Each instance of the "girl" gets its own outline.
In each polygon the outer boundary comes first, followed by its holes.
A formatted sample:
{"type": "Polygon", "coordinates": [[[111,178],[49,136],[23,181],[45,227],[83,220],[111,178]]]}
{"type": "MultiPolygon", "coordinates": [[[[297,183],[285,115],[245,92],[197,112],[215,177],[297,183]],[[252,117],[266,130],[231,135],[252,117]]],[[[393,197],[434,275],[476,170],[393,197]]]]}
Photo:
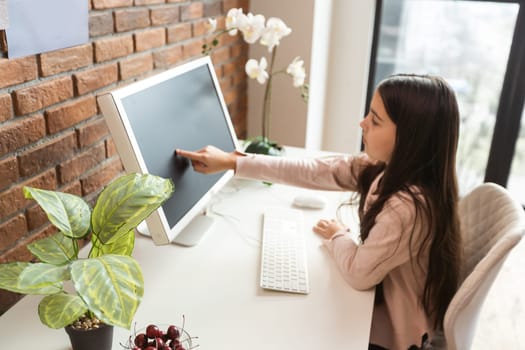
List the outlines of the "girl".
{"type": "Polygon", "coordinates": [[[360,124],[363,131],[364,154],[359,155],[305,160],[298,160],[258,155],[248,155],[237,152],[227,153],[210,146],[196,152],[177,150],[177,154],[191,159],[195,170],[204,173],[233,169],[237,176],[282,183],[316,189],[354,191],[359,197],[360,243],[356,244],[347,234],[347,228],[335,220],[320,220],[312,230],[326,239],[324,243],[345,278],[352,287],[361,290],[377,287],[370,339],[370,349],[396,349],[423,348],[429,346],[435,331],[441,329],[445,311],[458,286],[462,247],[457,212],[458,197],[455,162],[459,128],[459,112],[454,92],[444,80],[438,77],[414,75],[395,75],[381,82],[374,93],[368,114],[360,124]]]}

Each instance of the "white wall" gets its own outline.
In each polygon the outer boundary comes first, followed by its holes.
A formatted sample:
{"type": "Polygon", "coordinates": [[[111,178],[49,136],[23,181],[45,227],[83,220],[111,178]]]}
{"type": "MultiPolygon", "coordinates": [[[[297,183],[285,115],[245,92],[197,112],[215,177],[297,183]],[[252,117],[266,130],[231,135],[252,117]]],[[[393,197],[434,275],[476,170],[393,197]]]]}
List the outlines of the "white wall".
{"type": "MultiPolygon", "coordinates": [[[[282,39],[277,51],[275,69],[285,68],[298,55],[305,61],[308,82],[310,71],[310,61],[312,36],[314,0],[251,0],[250,12],[263,15],[267,18],[272,17],[281,18],[292,30],[290,35],[282,39]]],[[[281,73],[273,79],[272,92],[272,109],[271,124],[269,134],[270,138],[284,144],[295,146],[304,146],[305,142],[307,110],[308,105],[301,99],[299,88],[294,88],[292,78],[281,73]]],[[[250,80],[249,84],[248,105],[248,137],[261,135],[262,130],[261,119],[264,88],[254,80],[250,80]]],[[[269,65],[270,57],[267,48],[253,43],[250,47],[250,58],[260,59],[260,57],[265,56],[269,65]]]]}
{"type": "MultiPolygon", "coordinates": [[[[368,67],[374,16],[375,1],[349,0],[251,0],[251,12],[263,14],[267,18],[273,16],[283,19],[292,30],[292,34],[282,40],[277,53],[277,67],[285,67],[296,56],[301,56],[305,61],[310,88],[310,99],[308,106],[302,102],[297,89],[293,88],[290,78],[282,75],[274,80],[272,103],[272,124],[269,137],[283,144],[334,151],[354,153],[359,150],[360,140],[359,122],[365,111],[366,86],[368,77],[368,67]]],[[[248,137],[261,135],[261,118],[263,87],[254,81],[250,81],[249,87],[248,128],[248,137]]],[[[263,53],[269,59],[267,51],[257,45],[251,45],[250,57],[259,59],[263,53]]]]}

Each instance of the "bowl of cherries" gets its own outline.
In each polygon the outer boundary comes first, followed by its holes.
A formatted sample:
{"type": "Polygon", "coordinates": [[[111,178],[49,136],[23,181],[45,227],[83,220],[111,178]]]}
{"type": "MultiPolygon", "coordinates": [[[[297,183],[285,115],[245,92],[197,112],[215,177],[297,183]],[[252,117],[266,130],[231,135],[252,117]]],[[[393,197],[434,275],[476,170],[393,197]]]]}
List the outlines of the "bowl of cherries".
{"type": "Polygon", "coordinates": [[[139,331],[129,337],[127,345],[122,345],[125,349],[134,350],[186,350],[195,349],[198,345],[192,345],[192,339],[196,339],[196,337],[191,337],[187,331],[185,331],[183,327],[180,328],[174,325],[160,326],[153,324],[149,324],[146,328],[139,331]]]}

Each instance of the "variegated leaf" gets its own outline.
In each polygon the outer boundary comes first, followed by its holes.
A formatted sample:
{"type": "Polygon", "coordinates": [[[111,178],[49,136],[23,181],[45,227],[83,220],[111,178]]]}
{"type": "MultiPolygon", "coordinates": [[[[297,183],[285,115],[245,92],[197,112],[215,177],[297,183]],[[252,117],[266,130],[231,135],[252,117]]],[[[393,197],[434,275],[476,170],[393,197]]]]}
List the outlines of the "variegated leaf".
{"type": "Polygon", "coordinates": [[[50,294],[54,294],[62,291],[62,283],[56,283],[43,286],[20,286],[19,281],[21,275],[26,268],[32,265],[31,263],[23,262],[16,262],[14,263],[0,264],[0,288],[8,290],[13,292],[25,294],[38,294],[43,295],[50,294]]]}
{"type": "Polygon", "coordinates": [[[49,327],[54,329],[63,328],[71,324],[81,316],[88,311],[86,304],[79,296],[61,293],[58,294],[50,295],[43,298],[39,304],[38,308],[38,312],[41,322],[49,327]]]}
{"type": "Polygon", "coordinates": [[[170,197],[174,189],[173,184],[171,180],[148,174],[129,174],[119,178],[108,185],[101,193],[93,210],[92,219],[92,227],[93,231],[100,239],[104,243],[109,243],[116,240],[121,235],[126,234],[137,226],[166,200],[170,197]]]}
{"type": "Polygon", "coordinates": [[[46,263],[35,263],[27,266],[20,275],[19,282],[19,288],[39,288],[70,280],[69,270],[67,265],[57,266],[46,263]]]}
{"type": "Polygon", "coordinates": [[[76,238],[83,238],[89,231],[91,213],[88,204],[80,197],[70,194],[33,188],[29,187],[24,187],[24,193],[26,198],[36,200],[37,202],[47,215],[52,224],[69,237],[76,238]]]}
{"type": "Polygon", "coordinates": [[[117,255],[106,255],[100,257],[75,261],[71,266],[71,275],[75,288],[90,310],[101,320],[105,323],[130,329],[132,320],[143,296],[143,279],[140,267],[133,257],[117,255]]]}
{"type": "Polygon", "coordinates": [[[28,245],[28,249],[41,261],[57,265],[63,265],[75,258],[75,251],[72,240],[64,235],[61,231],[52,236],[38,240],[28,245]]]}
{"type": "Polygon", "coordinates": [[[102,244],[98,238],[94,233],[91,239],[92,243],[92,247],[90,252],[89,257],[96,257],[110,254],[125,255],[130,256],[133,251],[135,239],[135,233],[133,229],[127,233],[121,236],[115,241],[108,244],[102,244]]]}

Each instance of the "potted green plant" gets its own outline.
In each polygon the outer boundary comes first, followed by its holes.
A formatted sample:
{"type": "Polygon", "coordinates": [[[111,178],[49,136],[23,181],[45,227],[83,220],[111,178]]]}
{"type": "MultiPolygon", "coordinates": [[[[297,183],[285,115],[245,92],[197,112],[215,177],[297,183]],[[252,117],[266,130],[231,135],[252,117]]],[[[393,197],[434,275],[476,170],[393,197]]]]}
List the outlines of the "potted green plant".
{"type": "MultiPolygon", "coordinates": [[[[19,293],[45,295],[38,306],[38,314],[43,324],[54,329],[65,328],[70,336],[73,348],[78,349],[71,335],[74,331],[72,325],[81,318],[100,320],[103,326],[95,326],[96,329],[110,329],[109,349],[111,349],[113,325],[130,329],[133,318],[143,295],[143,279],[140,266],[131,255],[134,247],[135,237],[134,228],[170,197],[174,189],[173,182],[153,175],[128,174],[120,177],[108,185],[100,194],[93,209],[80,197],[70,194],[27,187],[23,189],[26,198],[35,200],[47,215],[50,221],[59,231],[53,235],[31,243],[28,248],[40,262],[17,262],[0,264],[0,288],[19,293]],[[79,257],[79,241],[89,237],[92,244],[86,258],[79,257]]],[[[90,349],[103,350],[102,345],[90,345],[90,349]]],[[[77,343],[83,344],[87,341],[83,339],[77,343]]],[[[81,336],[88,332],[83,330],[81,336]]]]}

